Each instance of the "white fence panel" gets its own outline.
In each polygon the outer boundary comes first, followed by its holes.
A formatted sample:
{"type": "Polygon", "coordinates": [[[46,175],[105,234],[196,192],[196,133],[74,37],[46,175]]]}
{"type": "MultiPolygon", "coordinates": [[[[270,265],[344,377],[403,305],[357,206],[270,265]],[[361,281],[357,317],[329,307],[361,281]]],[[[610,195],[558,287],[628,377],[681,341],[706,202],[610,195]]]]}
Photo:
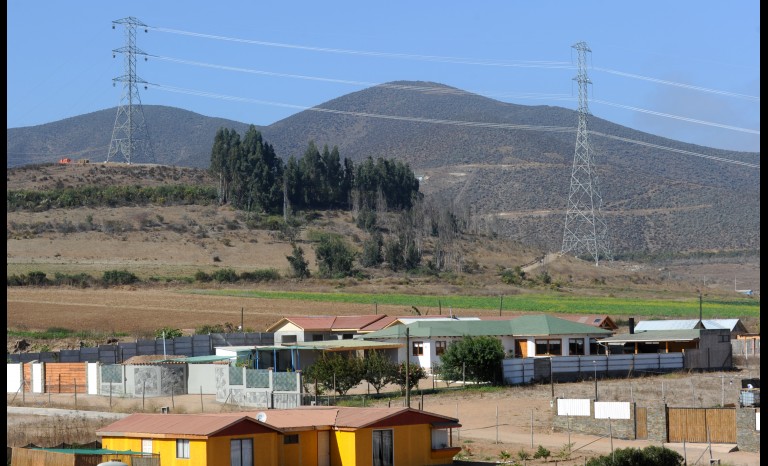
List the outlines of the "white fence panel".
{"type": "Polygon", "coordinates": [[[760,431],[760,412],[756,412],[756,430],[759,431],[760,431]]]}
{"type": "Polygon", "coordinates": [[[20,363],[7,363],[7,393],[14,393],[18,391],[21,387],[22,379],[22,375],[23,365],[20,363]]]}
{"type": "Polygon", "coordinates": [[[44,393],[44,382],[45,378],[44,369],[44,363],[34,362],[36,363],[31,363],[31,369],[32,381],[31,381],[33,393],[44,393]]]}
{"type": "Polygon", "coordinates": [[[558,399],[557,402],[558,415],[563,416],[567,415],[572,416],[591,416],[590,407],[590,399],[558,399]]]}
{"type": "Polygon", "coordinates": [[[99,363],[87,363],[87,376],[86,374],[87,382],[87,393],[90,395],[98,395],[99,391],[99,363]]]}
{"type": "Polygon", "coordinates": [[[630,402],[595,402],[595,419],[630,419],[630,402]]]}

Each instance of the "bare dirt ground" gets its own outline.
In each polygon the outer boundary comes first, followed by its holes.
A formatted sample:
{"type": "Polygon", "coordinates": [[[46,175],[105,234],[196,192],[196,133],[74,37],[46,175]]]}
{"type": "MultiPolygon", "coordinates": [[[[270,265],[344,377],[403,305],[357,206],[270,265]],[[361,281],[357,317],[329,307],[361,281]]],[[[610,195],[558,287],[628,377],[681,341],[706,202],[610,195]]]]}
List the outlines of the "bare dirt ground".
{"type": "MultiPolygon", "coordinates": [[[[610,453],[611,448],[640,448],[661,443],[644,440],[629,440],[583,434],[578,432],[555,432],[552,428],[553,411],[550,405],[552,387],[546,384],[483,390],[478,389],[454,390],[420,396],[418,390],[411,395],[411,406],[459,419],[463,427],[454,433],[453,442],[463,447],[460,464],[486,464],[500,461],[506,451],[516,460],[519,451],[524,450],[532,455],[540,445],[551,451],[550,464],[579,466],[592,457],[610,453]],[[573,443],[569,460],[557,456],[569,443],[573,443]]],[[[756,374],[745,371],[701,374],[674,374],[627,379],[598,380],[600,401],[635,401],[640,405],[659,402],[663,392],[670,406],[712,406],[737,402],[740,378],[756,374]]],[[[79,395],[77,399],[77,409],[117,413],[142,412],[158,412],[161,406],[170,406],[173,412],[184,413],[238,411],[239,407],[217,403],[212,395],[188,395],[145,399],[79,395]]],[[[93,431],[114,421],[108,418],[87,420],[82,417],[57,415],[52,419],[29,415],[7,414],[8,444],[25,444],[40,438],[51,437],[58,431],[60,438],[64,429],[81,435],[80,442],[96,440],[93,431]]],[[[19,395],[7,394],[7,406],[49,407],[75,409],[75,397],[71,394],[34,395],[26,394],[23,404],[19,395]]],[[[722,460],[722,464],[756,466],[760,464],[760,453],[731,451],[735,445],[712,445],[712,457],[722,460]]],[[[554,384],[555,396],[571,398],[591,398],[594,393],[593,381],[554,384]]],[[[700,457],[699,464],[707,464],[710,456],[705,444],[689,444],[684,448],[682,444],[665,444],[665,446],[686,455],[690,464],[700,457]]],[[[400,405],[405,401],[401,396],[392,399],[369,402],[367,406],[384,405],[400,405]]],[[[368,389],[364,384],[352,390],[353,394],[366,394],[368,389]]],[[[432,388],[433,381],[429,379],[421,382],[422,389],[432,388]]],[[[527,464],[546,464],[543,460],[529,460],[527,464]]],[[[438,388],[444,387],[443,382],[434,382],[438,388]]]]}

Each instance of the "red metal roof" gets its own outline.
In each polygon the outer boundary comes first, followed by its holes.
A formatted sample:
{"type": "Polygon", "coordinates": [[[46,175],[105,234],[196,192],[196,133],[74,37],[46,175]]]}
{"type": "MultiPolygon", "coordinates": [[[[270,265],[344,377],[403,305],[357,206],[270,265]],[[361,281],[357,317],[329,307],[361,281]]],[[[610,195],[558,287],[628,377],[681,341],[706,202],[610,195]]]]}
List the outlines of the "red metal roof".
{"type": "Polygon", "coordinates": [[[357,331],[387,316],[383,315],[332,316],[304,316],[286,317],[281,319],[276,323],[267,328],[267,332],[272,332],[286,323],[290,322],[306,331],[329,331],[352,330],[357,331]]]}
{"type": "Polygon", "coordinates": [[[249,430],[255,433],[272,431],[277,430],[272,426],[262,423],[253,418],[240,413],[212,414],[155,414],[135,413],[100,429],[96,434],[103,437],[166,437],[173,438],[180,437],[203,438],[210,437],[226,429],[241,423],[251,424],[249,430]]]}

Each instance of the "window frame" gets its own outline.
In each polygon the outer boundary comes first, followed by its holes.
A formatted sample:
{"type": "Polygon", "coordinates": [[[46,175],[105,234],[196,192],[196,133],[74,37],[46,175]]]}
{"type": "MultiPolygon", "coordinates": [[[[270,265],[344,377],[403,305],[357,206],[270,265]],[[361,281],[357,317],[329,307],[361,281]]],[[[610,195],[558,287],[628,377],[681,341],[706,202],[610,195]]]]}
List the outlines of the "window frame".
{"type": "Polygon", "coordinates": [[[253,438],[232,438],[230,441],[230,466],[254,466],[255,462],[255,455],[253,438]],[[250,450],[246,450],[250,452],[250,458],[247,458],[243,453],[245,450],[242,445],[247,442],[250,446],[250,450]],[[239,446],[239,458],[233,458],[234,451],[233,446],[236,442],[239,446]]]}
{"type": "Polygon", "coordinates": [[[562,356],[562,339],[550,338],[538,338],[534,340],[536,356],[562,356]],[[553,342],[557,342],[557,346],[559,346],[559,352],[555,353],[552,350],[553,342]],[[543,344],[546,345],[546,352],[539,352],[539,345],[543,344]]]}
{"type": "Polygon", "coordinates": [[[418,357],[419,356],[423,356],[424,354],[424,341],[413,341],[412,344],[412,356],[418,357]]]}
{"type": "Polygon", "coordinates": [[[284,434],[283,437],[283,445],[299,444],[299,435],[297,434],[284,434]]]}
{"type": "Polygon", "coordinates": [[[569,350],[568,355],[577,355],[581,356],[586,355],[585,350],[586,352],[585,338],[569,338],[569,350]],[[581,352],[575,352],[571,349],[575,346],[574,345],[578,348],[577,342],[579,341],[581,342],[581,352]]]}
{"type": "Polygon", "coordinates": [[[176,439],[176,459],[190,459],[190,439],[176,439]]]}
{"type": "Polygon", "coordinates": [[[447,341],[445,340],[438,340],[436,341],[435,342],[435,352],[436,356],[440,356],[444,354],[447,349],[447,341]]]}

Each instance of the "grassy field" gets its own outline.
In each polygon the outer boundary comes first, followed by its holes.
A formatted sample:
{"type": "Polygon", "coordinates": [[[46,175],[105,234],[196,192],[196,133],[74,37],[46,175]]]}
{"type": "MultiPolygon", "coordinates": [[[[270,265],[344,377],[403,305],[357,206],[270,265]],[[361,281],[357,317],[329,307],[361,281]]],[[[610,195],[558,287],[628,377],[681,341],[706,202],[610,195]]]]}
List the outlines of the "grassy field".
{"type": "MultiPolygon", "coordinates": [[[[248,298],[282,299],[296,301],[377,305],[393,305],[414,306],[421,311],[427,308],[431,311],[447,312],[451,309],[494,310],[507,311],[582,314],[605,314],[616,316],[675,317],[689,317],[698,315],[700,303],[698,297],[667,299],[653,299],[571,296],[556,293],[503,296],[460,296],[441,297],[406,294],[376,294],[292,292],[223,289],[225,290],[194,290],[189,293],[222,296],[232,296],[248,298]]],[[[702,316],[708,318],[731,318],[760,317],[760,301],[748,298],[735,298],[729,300],[721,299],[701,301],[702,316]]]]}

